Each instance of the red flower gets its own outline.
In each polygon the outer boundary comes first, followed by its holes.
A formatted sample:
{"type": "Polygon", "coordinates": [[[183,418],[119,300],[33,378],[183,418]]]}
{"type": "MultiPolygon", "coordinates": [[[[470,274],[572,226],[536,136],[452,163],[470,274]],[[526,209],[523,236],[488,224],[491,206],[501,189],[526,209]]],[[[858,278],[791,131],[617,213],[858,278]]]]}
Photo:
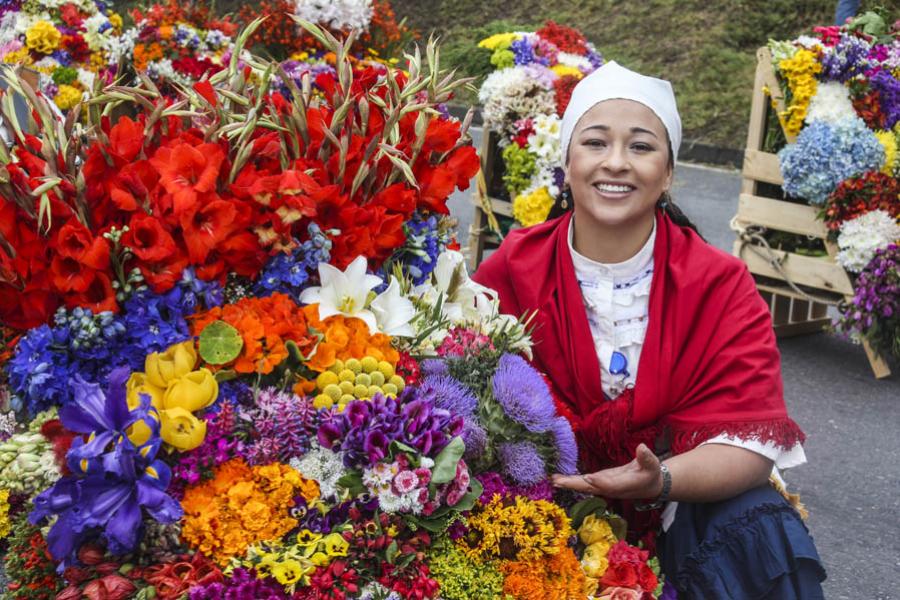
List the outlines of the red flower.
{"type": "Polygon", "coordinates": [[[563,52],[578,54],[582,54],[586,51],[587,45],[587,40],[580,32],[572,28],[560,25],[549,19],[543,27],[536,32],[538,36],[555,45],[563,52]]]}
{"type": "Polygon", "coordinates": [[[70,294],[65,297],[65,303],[68,308],[82,307],[90,309],[94,313],[105,311],[118,311],[118,306],[115,297],[115,292],[111,284],[111,278],[106,272],[96,271],[87,289],[81,292],[70,294]]]}
{"type": "Polygon", "coordinates": [[[209,254],[217,245],[225,240],[231,232],[247,223],[246,219],[241,218],[236,201],[223,200],[214,195],[209,195],[196,205],[181,212],[180,224],[183,231],[183,240],[187,248],[190,260],[195,263],[201,263],[205,262],[209,254]]]}
{"type": "Polygon", "coordinates": [[[824,219],[829,229],[836,232],[844,222],[852,219],[872,210],[883,210],[895,218],[900,218],[900,204],[897,200],[900,195],[900,181],[881,172],[872,171],[842,181],[827,199],[824,219]]]}
{"type": "Polygon", "coordinates": [[[41,433],[52,445],[56,462],[64,476],[70,474],[66,461],[66,454],[70,448],[72,443],[77,435],[67,430],[59,419],[53,419],[45,423],[41,428],[41,433]]]}
{"type": "Polygon", "coordinates": [[[135,213],[130,220],[128,233],[124,236],[124,242],[140,260],[151,262],[163,261],[174,255],[177,251],[175,241],[169,232],[156,217],[142,213],[135,213]]]}
{"type": "Polygon", "coordinates": [[[150,200],[153,194],[150,190],[155,190],[158,179],[158,175],[147,160],[142,160],[123,166],[109,184],[109,194],[110,198],[117,208],[126,211],[135,211],[140,207],[149,208],[150,200]]]}
{"type": "Polygon", "coordinates": [[[79,62],[84,62],[90,58],[91,51],[86,41],[80,34],[75,34],[71,35],[63,35],[61,39],[62,48],[68,52],[74,61],[79,62]]]}
{"type": "Polygon", "coordinates": [[[178,217],[196,207],[199,194],[213,192],[223,163],[226,157],[221,147],[215,144],[205,143],[197,145],[184,142],[179,142],[170,147],[161,147],[149,161],[159,171],[161,185],[173,196],[172,212],[178,217]]]}
{"type": "Polygon", "coordinates": [[[80,27],[85,17],[74,4],[66,3],[59,7],[60,17],[67,26],[78,29],[80,27]]]}
{"type": "Polygon", "coordinates": [[[574,89],[580,80],[579,78],[573,75],[566,75],[557,79],[554,83],[556,110],[558,116],[562,117],[567,107],[571,100],[571,96],[574,89]]]}

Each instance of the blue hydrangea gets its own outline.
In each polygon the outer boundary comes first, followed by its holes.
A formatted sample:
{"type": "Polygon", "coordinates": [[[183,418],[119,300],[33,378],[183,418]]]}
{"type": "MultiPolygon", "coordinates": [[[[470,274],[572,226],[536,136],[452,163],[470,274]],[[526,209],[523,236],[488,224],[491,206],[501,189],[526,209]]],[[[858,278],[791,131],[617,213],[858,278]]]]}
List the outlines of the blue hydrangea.
{"type": "Polygon", "coordinates": [[[297,299],[304,288],[310,285],[310,280],[317,271],[319,263],[329,263],[332,243],[328,236],[331,232],[324,231],[315,223],[311,223],[308,227],[309,239],[295,248],[291,253],[280,253],[274,256],[267,262],[254,287],[254,292],[257,296],[264,297],[277,292],[284,293],[297,299]]]}
{"type": "Polygon", "coordinates": [[[879,171],[885,160],[884,149],[875,135],[859,117],[851,117],[833,124],[815,120],[802,130],[795,144],[788,145],[779,152],[779,156],[785,192],[791,196],[805,199],[814,204],[821,205],[843,180],[872,170],[879,171]]]}

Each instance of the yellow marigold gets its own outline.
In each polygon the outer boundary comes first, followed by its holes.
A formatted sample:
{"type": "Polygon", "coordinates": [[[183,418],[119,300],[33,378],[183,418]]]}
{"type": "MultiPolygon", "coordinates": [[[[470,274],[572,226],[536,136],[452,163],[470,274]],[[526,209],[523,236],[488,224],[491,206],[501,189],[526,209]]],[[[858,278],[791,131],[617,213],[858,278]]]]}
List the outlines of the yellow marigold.
{"type": "Polygon", "coordinates": [[[546,187],[542,187],[528,194],[521,194],[516,197],[513,202],[513,215],[516,220],[526,227],[540,224],[546,220],[554,203],[554,199],[549,193],[546,187]]]}
{"type": "Polygon", "coordinates": [[[778,64],[779,72],[786,78],[791,95],[790,102],[785,111],[779,113],[779,118],[786,133],[790,135],[797,135],[800,131],[806,116],[811,98],[816,94],[817,82],[815,75],[821,72],[822,66],[814,52],[806,49],[801,49],[792,57],[781,60],[778,64]]]}
{"type": "Polygon", "coordinates": [[[226,565],[232,557],[243,555],[252,544],[262,541],[279,539],[299,523],[290,515],[294,496],[299,493],[309,502],[315,500],[319,493],[317,483],[303,479],[294,469],[282,464],[250,467],[241,459],[234,459],[216,468],[212,480],[190,488],[186,491],[182,504],[185,513],[182,529],[182,537],[193,548],[210,556],[221,565],[226,565]]]}
{"type": "Polygon", "coordinates": [[[574,553],[563,541],[559,545],[556,552],[550,558],[531,561],[510,561],[501,565],[500,570],[505,576],[503,592],[519,600],[571,600],[587,598],[588,582],[574,553]]]}
{"type": "Polygon", "coordinates": [[[897,158],[897,140],[893,131],[889,131],[879,130],[874,133],[883,147],[885,152],[885,163],[881,170],[885,175],[893,176],[898,165],[896,164],[897,158]]]}
{"type": "Polygon", "coordinates": [[[491,502],[477,510],[468,518],[468,534],[458,541],[461,550],[471,559],[485,560],[495,558],[520,561],[539,560],[558,552],[572,534],[570,522],[564,511],[554,504],[541,500],[534,501],[518,496],[513,504],[506,505],[498,495],[491,502]]]}
{"type": "Polygon", "coordinates": [[[3,59],[4,63],[11,64],[29,64],[33,63],[28,48],[24,47],[6,54],[3,59]]]}
{"type": "Polygon", "coordinates": [[[561,77],[569,76],[573,76],[580,79],[584,77],[584,73],[576,67],[560,64],[558,64],[551,67],[551,70],[561,77]]]}
{"type": "Polygon", "coordinates": [[[9,518],[9,512],[10,506],[8,502],[9,494],[9,490],[0,487],[0,539],[5,538],[11,532],[11,524],[9,518]]]}
{"type": "Polygon", "coordinates": [[[493,51],[499,48],[508,48],[514,40],[515,41],[519,36],[515,33],[499,33],[491,36],[479,42],[478,47],[493,51]]]}
{"type": "Polygon", "coordinates": [[[26,32],[26,46],[32,50],[44,54],[49,54],[58,48],[61,38],[61,34],[52,23],[41,20],[32,25],[26,32]]]}
{"type": "Polygon", "coordinates": [[[60,84],[57,95],[54,97],[54,101],[61,110],[67,110],[72,108],[82,100],[83,95],[80,89],[73,86],[65,84],[60,84]]]}

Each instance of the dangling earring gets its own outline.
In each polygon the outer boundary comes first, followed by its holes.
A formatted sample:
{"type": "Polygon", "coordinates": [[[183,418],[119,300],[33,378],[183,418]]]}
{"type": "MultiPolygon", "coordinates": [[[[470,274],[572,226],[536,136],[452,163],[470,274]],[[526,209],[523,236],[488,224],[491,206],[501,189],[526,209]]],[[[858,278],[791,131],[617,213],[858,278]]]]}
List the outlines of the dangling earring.
{"type": "Polygon", "coordinates": [[[670,203],[671,198],[669,194],[668,189],[662,193],[658,205],[661,210],[665,211],[670,203]]]}
{"type": "Polygon", "coordinates": [[[571,190],[569,187],[563,188],[560,205],[563,210],[567,210],[571,201],[572,201],[571,190]]]}

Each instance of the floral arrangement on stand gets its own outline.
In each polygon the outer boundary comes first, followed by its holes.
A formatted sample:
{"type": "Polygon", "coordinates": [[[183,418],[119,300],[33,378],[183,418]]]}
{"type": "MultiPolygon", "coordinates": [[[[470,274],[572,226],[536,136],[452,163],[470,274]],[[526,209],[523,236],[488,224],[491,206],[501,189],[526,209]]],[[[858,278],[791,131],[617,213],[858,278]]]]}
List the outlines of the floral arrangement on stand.
{"type": "Polygon", "coordinates": [[[573,88],[584,76],[602,65],[603,59],[590,42],[577,30],[548,21],[544,27],[534,32],[513,32],[494,35],[480,42],[478,47],[491,53],[491,63],[498,69],[487,76],[479,91],[485,126],[499,133],[504,167],[503,181],[513,204],[513,215],[521,225],[530,226],[546,220],[552,207],[561,193],[563,179],[559,133],[561,118],[569,102],[573,88]]]}
{"type": "MultiPolygon", "coordinates": [[[[609,549],[608,570],[591,562],[593,585],[585,573],[566,503],[555,504],[549,474],[576,472],[577,449],[570,424],[557,409],[543,377],[526,362],[531,343],[526,322],[499,314],[495,293],[469,279],[447,220],[447,197],[476,174],[479,161],[462,124],[438,110],[461,84],[440,70],[435,47],[410,57],[406,73],[353,63],[335,38],[308,22],[305,29],[336,54],[337,75],[317,77],[318,92],[294,88],[288,98],[270,87],[273,62],[234,53],[225,69],[167,98],[147,79],[135,87],[111,86],[86,105],[87,128],[55,119],[45,99],[34,98],[30,136],[14,125],[15,142],[4,156],[0,229],[0,313],[3,329],[2,382],[11,411],[0,414],[0,524],[8,598],[209,599],[476,598],[585,598],[608,583],[644,595],[650,581],[642,569],[634,582],[616,566],[646,559],[638,549],[609,549]]],[[[236,37],[239,50],[252,29],[236,37]]]]}
{"type": "Polygon", "coordinates": [[[185,5],[174,0],[153,4],[144,11],[135,8],[131,13],[135,26],[122,33],[120,44],[125,57],[136,72],[148,75],[158,84],[169,84],[188,85],[224,69],[230,58],[238,25],[227,19],[217,19],[203,3],[185,5]]]}
{"type": "Polygon", "coordinates": [[[868,339],[878,351],[900,357],[900,305],[897,243],[900,239],[900,162],[897,155],[900,138],[900,32],[875,13],[868,13],[841,27],[817,27],[813,34],[788,42],[770,42],[770,47],[788,108],[778,115],[784,130],[798,139],[778,152],[787,195],[803,199],[822,209],[820,213],[840,250],[836,260],[855,277],[856,297],[845,307],[837,328],[855,339],[868,339]]]}
{"type": "Polygon", "coordinates": [[[87,92],[91,92],[98,81],[101,86],[112,82],[122,53],[120,38],[123,22],[121,17],[110,8],[108,3],[97,0],[74,0],[70,2],[6,2],[0,10],[0,61],[7,64],[22,65],[39,73],[39,89],[62,110],[70,109],[80,102],[87,92]]]}

